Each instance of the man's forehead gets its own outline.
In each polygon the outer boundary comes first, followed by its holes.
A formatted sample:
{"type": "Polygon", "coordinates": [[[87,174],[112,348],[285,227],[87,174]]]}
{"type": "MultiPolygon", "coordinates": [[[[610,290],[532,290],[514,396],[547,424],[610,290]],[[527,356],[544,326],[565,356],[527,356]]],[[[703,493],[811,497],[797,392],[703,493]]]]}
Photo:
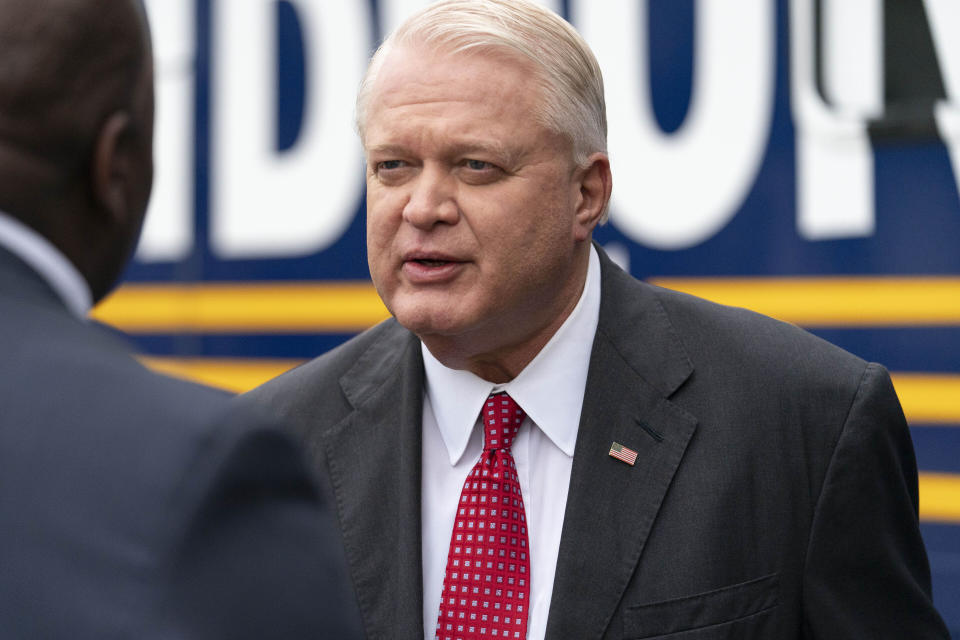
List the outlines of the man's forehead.
{"type": "Polygon", "coordinates": [[[496,51],[472,50],[464,52],[418,44],[401,44],[383,52],[385,56],[377,72],[366,103],[362,142],[370,155],[380,149],[416,148],[448,154],[460,152],[483,152],[496,158],[510,158],[517,155],[516,147],[528,148],[540,144],[529,139],[550,137],[540,119],[540,103],[543,93],[539,83],[530,81],[529,63],[515,56],[507,56],[496,51]]]}
{"type": "Polygon", "coordinates": [[[501,48],[477,47],[466,50],[458,50],[449,46],[414,42],[397,44],[384,53],[384,58],[377,73],[376,84],[386,88],[405,84],[412,80],[427,85],[440,86],[451,81],[450,76],[436,77],[429,73],[424,73],[425,69],[445,68],[456,71],[455,79],[467,79],[468,74],[474,73],[495,74],[500,70],[511,69],[521,69],[529,78],[537,73],[533,63],[519,55],[501,48]]]}
{"type": "Polygon", "coordinates": [[[532,139],[548,135],[529,110],[491,107],[489,103],[473,103],[468,100],[436,102],[428,100],[411,104],[407,103],[384,104],[371,110],[363,142],[367,155],[387,154],[435,153],[445,156],[480,155],[505,160],[522,154],[522,150],[530,146],[532,139]]]}

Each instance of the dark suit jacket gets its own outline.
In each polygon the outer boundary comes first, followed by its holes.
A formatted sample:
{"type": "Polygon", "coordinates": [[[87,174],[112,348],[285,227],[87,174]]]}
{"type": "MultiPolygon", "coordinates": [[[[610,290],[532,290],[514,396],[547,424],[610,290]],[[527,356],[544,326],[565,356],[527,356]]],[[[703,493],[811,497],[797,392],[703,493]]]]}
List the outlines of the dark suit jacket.
{"type": "Polygon", "coordinates": [[[357,638],[351,603],[334,525],[294,443],[271,422],[236,411],[225,394],[151,373],[129,356],[124,346],[103,329],[75,318],[35,272],[0,248],[0,629],[2,639],[111,638],[357,638]]]}
{"type": "MultiPolygon", "coordinates": [[[[949,637],[931,603],[928,564],[918,529],[916,467],[907,426],[886,372],[785,323],[640,283],[618,269],[602,254],[602,299],[572,471],[547,632],[549,639],[591,640],[601,638],[738,639],[924,639],[949,637]],[[639,452],[633,468],[607,455],[613,440],[639,452]]],[[[422,636],[420,501],[421,421],[424,375],[418,339],[391,320],[254,391],[251,397],[283,412],[300,429],[318,467],[331,478],[352,577],[369,638],[413,638],[422,636]]]]}

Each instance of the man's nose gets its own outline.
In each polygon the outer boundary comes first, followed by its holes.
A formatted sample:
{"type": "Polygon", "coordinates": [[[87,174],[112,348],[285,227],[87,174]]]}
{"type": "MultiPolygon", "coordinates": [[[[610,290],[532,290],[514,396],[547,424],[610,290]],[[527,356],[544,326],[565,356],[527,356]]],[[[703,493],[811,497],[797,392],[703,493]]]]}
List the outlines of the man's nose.
{"type": "Polygon", "coordinates": [[[427,230],[438,224],[455,224],[459,218],[459,208],[456,201],[456,187],[454,178],[440,167],[425,166],[412,184],[412,190],[403,211],[403,220],[419,229],[427,230]]]}

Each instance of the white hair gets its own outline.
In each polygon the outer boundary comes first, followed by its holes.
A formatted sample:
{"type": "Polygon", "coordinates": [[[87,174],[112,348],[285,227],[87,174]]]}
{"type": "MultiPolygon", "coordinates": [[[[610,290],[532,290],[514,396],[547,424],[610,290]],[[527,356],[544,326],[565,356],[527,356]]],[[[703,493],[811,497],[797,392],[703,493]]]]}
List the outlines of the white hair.
{"type": "Polygon", "coordinates": [[[536,115],[545,128],[571,139],[574,162],[583,166],[591,153],[606,152],[607,126],[602,75],[598,64],[588,45],[571,25],[553,12],[525,0],[442,0],[413,15],[391,33],[373,55],[357,95],[356,126],[362,139],[365,133],[367,110],[377,75],[390,51],[404,45],[423,45],[444,53],[487,52],[508,54],[529,62],[542,93],[536,115]]]}

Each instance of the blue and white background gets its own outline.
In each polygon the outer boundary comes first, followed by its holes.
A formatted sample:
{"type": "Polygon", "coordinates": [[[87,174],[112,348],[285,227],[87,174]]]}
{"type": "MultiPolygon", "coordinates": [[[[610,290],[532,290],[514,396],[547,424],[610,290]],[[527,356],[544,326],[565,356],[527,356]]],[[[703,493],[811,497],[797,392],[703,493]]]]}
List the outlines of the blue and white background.
{"type": "MultiPolygon", "coordinates": [[[[935,599],[956,638],[960,638],[960,60],[960,2],[949,0],[558,0],[542,2],[570,20],[594,47],[606,77],[614,183],[611,222],[595,236],[633,275],[792,321],[865,358],[882,362],[891,370],[913,433],[921,475],[921,520],[933,571],[935,599]]],[[[352,124],[354,93],[375,43],[423,0],[149,0],[158,71],[157,183],[143,238],[125,284],[94,313],[134,336],[151,366],[241,391],[335,345],[387,315],[369,283],[364,242],[364,158],[352,124]]]]}

